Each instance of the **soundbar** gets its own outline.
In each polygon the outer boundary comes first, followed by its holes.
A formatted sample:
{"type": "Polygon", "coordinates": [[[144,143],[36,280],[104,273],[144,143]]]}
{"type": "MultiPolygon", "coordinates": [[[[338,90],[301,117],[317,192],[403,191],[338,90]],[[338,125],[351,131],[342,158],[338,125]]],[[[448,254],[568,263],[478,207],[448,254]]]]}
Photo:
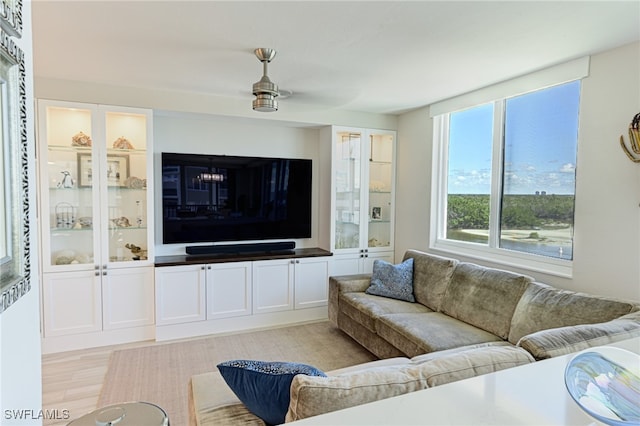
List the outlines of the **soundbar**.
{"type": "Polygon", "coordinates": [[[295,249],[295,242],[291,241],[285,242],[250,243],[236,244],[228,244],[199,246],[186,246],[185,250],[187,254],[194,255],[227,254],[254,253],[289,251],[295,249]]]}

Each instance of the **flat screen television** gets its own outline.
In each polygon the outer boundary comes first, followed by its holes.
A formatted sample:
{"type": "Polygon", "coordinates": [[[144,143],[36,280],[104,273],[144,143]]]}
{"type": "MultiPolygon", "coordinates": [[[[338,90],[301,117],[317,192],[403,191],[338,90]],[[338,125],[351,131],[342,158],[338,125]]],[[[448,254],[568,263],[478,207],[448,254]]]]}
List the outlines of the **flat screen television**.
{"type": "Polygon", "coordinates": [[[311,238],[311,213],[312,159],[274,158],[176,153],[162,153],[162,212],[163,244],[192,243],[307,238],[311,238]]]}

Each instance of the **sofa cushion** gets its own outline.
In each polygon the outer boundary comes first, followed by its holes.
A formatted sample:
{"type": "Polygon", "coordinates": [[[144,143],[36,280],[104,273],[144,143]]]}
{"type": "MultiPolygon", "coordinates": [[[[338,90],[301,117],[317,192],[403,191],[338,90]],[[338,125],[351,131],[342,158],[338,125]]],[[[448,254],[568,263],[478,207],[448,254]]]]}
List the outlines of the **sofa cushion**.
{"type": "Polygon", "coordinates": [[[378,259],[374,260],[370,286],[366,289],[365,293],[369,294],[392,298],[409,302],[416,302],[413,293],[413,259],[410,258],[397,265],[378,259]]]}
{"type": "Polygon", "coordinates": [[[524,336],[541,330],[581,324],[591,324],[605,322],[622,316],[630,312],[634,306],[630,303],[623,302],[601,297],[558,289],[541,283],[531,283],[524,293],[514,312],[508,339],[511,343],[515,344],[524,336]]]}
{"type": "Polygon", "coordinates": [[[191,377],[189,391],[190,424],[203,425],[255,425],[264,426],[265,422],[248,410],[226,384],[218,371],[214,371],[206,373],[198,374],[191,377]]]}
{"type": "Polygon", "coordinates": [[[360,372],[368,370],[373,368],[388,367],[394,367],[412,364],[412,360],[406,357],[392,357],[394,358],[381,359],[350,366],[345,367],[327,372],[326,373],[327,376],[336,376],[340,375],[360,372]]]}
{"type": "Polygon", "coordinates": [[[442,303],[442,311],[446,314],[487,331],[505,340],[508,336],[511,322],[516,306],[527,286],[534,280],[530,277],[496,269],[489,268],[469,263],[460,263],[456,266],[442,303]]]}
{"type": "Polygon", "coordinates": [[[505,341],[499,340],[501,341],[488,342],[458,347],[450,349],[432,352],[419,355],[413,357],[408,360],[414,364],[419,364],[439,358],[451,356],[453,354],[461,352],[469,351],[473,349],[485,348],[491,346],[508,346],[510,347],[515,346],[510,343],[505,341]]]}
{"type": "Polygon", "coordinates": [[[441,313],[433,312],[429,313],[402,313],[385,315],[380,317],[377,323],[377,334],[410,357],[425,353],[486,342],[501,341],[500,338],[488,332],[441,313]]]}
{"type": "MultiPolygon", "coordinates": [[[[459,380],[530,363],[535,360],[525,351],[512,345],[501,346],[475,347],[445,357],[432,359],[425,362],[380,367],[322,378],[305,376],[295,376],[291,386],[291,401],[286,418],[288,422],[400,395],[459,380]]],[[[427,412],[425,419],[429,420],[427,412]]]]}
{"type": "Polygon", "coordinates": [[[380,359],[397,357],[402,356],[407,356],[403,352],[375,333],[343,313],[341,311],[338,316],[338,325],[340,329],[373,354],[380,359]]]}
{"type": "Polygon", "coordinates": [[[375,323],[377,318],[388,313],[431,312],[430,309],[418,303],[414,303],[362,293],[344,293],[340,295],[340,309],[343,313],[364,326],[374,333],[376,329],[375,323]]]}
{"type": "Polygon", "coordinates": [[[375,368],[325,378],[299,375],[295,377],[291,384],[291,399],[286,418],[287,423],[293,421],[400,395],[427,388],[426,381],[422,376],[418,368],[412,365],[398,365],[375,368]]]}
{"type": "Polygon", "coordinates": [[[201,415],[197,425],[203,425],[248,426],[266,426],[267,424],[259,417],[250,412],[245,405],[240,402],[232,405],[220,406],[201,415]]]}
{"type": "Polygon", "coordinates": [[[323,372],[311,366],[303,364],[286,362],[271,362],[247,360],[235,360],[218,364],[217,368],[229,387],[246,406],[249,410],[269,424],[283,424],[289,404],[289,391],[291,382],[294,376],[301,374],[315,376],[326,376],[323,372]]]}
{"type": "Polygon", "coordinates": [[[602,323],[577,325],[539,331],[525,336],[520,339],[518,345],[533,355],[535,359],[540,360],[580,351],[591,347],[600,346],[640,336],[640,311],[635,311],[616,319],[602,323]]]}
{"type": "Polygon", "coordinates": [[[443,297],[452,275],[455,267],[458,261],[456,260],[429,254],[415,250],[407,250],[404,256],[404,260],[411,258],[414,260],[414,268],[413,283],[415,300],[435,311],[439,311],[443,297]]]}
{"type": "Polygon", "coordinates": [[[421,374],[426,378],[428,386],[432,387],[485,374],[535,362],[534,358],[526,351],[521,348],[512,345],[504,346],[500,345],[475,348],[460,351],[451,354],[420,362],[421,374]]]}

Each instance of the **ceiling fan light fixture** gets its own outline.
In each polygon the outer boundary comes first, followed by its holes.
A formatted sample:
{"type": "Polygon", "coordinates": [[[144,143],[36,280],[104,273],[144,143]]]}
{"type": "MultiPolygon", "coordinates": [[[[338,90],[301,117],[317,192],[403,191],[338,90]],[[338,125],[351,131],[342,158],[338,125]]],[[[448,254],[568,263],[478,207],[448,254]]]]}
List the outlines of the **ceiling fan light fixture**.
{"type": "Polygon", "coordinates": [[[261,112],[274,112],[278,110],[278,103],[274,96],[270,94],[267,93],[263,94],[257,94],[255,98],[252,103],[253,110],[261,112]]]}
{"type": "Polygon", "coordinates": [[[253,84],[253,95],[256,96],[252,103],[253,110],[261,112],[273,112],[278,110],[278,103],[275,98],[280,95],[279,94],[278,86],[270,80],[267,74],[267,65],[275,56],[276,52],[274,49],[264,48],[259,48],[254,51],[256,57],[263,63],[263,76],[259,81],[253,84]]]}

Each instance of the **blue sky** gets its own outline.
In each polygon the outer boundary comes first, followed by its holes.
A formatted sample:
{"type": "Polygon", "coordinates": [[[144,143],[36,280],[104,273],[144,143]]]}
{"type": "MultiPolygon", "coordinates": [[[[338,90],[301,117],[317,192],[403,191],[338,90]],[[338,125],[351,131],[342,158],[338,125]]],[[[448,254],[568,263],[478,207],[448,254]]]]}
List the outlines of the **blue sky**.
{"type": "MultiPolygon", "coordinates": [[[[548,194],[574,194],[576,153],[580,83],[577,81],[508,99],[506,104],[504,190],[505,194],[533,194],[537,191],[544,191],[548,194]]],[[[486,194],[490,193],[492,132],[493,128],[493,104],[486,104],[481,106],[451,114],[449,157],[449,194],[486,194]]]]}

